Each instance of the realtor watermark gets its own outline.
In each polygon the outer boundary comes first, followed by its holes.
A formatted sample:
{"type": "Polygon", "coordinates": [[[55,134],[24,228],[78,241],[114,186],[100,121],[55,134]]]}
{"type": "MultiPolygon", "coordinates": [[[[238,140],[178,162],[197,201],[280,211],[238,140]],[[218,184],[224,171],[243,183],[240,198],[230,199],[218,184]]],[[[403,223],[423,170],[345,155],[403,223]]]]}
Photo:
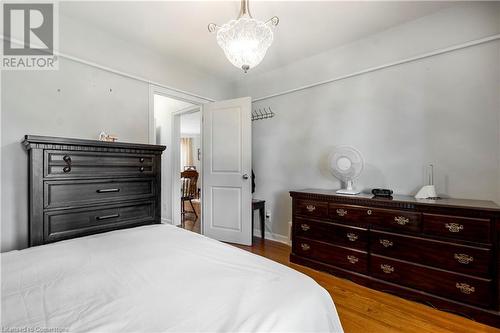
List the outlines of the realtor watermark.
{"type": "Polygon", "coordinates": [[[58,69],[58,58],[54,51],[58,49],[58,6],[57,2],[4,2],[2,5],[3,33],[2,52],[1,57],[0,68],[4,70],[53,70],[58,69]]]}
{"type": "Polygon", "coordinates": [[[12,327],[8,327],[2,326],[2,333],[62,333],[69,332],[69,328],[51,327],[41,327],[37,326],[31,327],[32,326],[12,327]]]}

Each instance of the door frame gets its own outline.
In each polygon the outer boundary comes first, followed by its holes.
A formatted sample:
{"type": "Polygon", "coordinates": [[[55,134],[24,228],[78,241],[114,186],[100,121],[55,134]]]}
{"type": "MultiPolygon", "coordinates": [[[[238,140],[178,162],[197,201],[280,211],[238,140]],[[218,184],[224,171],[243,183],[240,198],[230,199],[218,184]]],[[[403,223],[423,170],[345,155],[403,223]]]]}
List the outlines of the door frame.
{"type": "MultiPolygon", "coordinates": [[[[172,163],[172,224],[177,225],[181,225],[181,202],[179,199],[179,194],[181,191],[181,180],[179,176],[182,170],[180,170],[180,124],[181,116],[192,113],[200,112],[200,146],[203,147],[203,125],[202,105],[195,105],[173,112],[171,116],[172,130],[172,146],[171,150],[173,155],[172,163]]],[[[203,210],[201,210],[199,218],[200,222],[200,233],[203,234],[203,210]]],[[[203,207],[202,202],[204,196],[200,196],[200,207],[203,207]]],[[[203,177],[201,177],[200,185],[203,190],[203,177]]],[[[201,160],[201,164],[203,167],[203,151],[202,149],[201,160]]]]}
{"type": "MultiPolygon", "coordinates": [[[[204,98],[196,96],[151,84],[149,86],[148,111],[148,144],[155,144],[155,131],[156,133],[154,117],[154,95],[161,95],[170,98],[187,102],[193,104],[201,109],[201,106],[206,103],[213,102],[213,99],[204,98]]],[[[171,207],[171,216],[162,216],[161,220],[172,225],[174,222],[174,212],[176,205],[177,207],[176,195],[181,192],[175,192],[174,182],[178,177],[173,173],[174,167],[162,177],[170,177],[172,186],[172,198],[170,203],[171,207]]],[[[170,161],[174,161],[175,157],[173,147],[176,145],[173,145],[173,127],[174,123],[172,122],[170,137],[171,137],[171,147],[167,147],[165,154],[170,161]]],[[[180,215],[180,199],[179,201],[179,217],[180,215]]],[[[171,121],[174,120],[172,112],[171,118],[172,117],[171,121]]],[[[180,179],[178,179],[179,185],[180,190],[180,179]]]]}
{"type": "Polygon", "coordinates": [[[196,105],[200,106],[206,103],[213,102],[216,100],[205,98],[203,98],[185,93],[150,84],[149,87],[148,112],[148,144],[155,144],[155,135],[154,112],[154,95],[161,95],[170,98],[187,102],[196,105]]]}

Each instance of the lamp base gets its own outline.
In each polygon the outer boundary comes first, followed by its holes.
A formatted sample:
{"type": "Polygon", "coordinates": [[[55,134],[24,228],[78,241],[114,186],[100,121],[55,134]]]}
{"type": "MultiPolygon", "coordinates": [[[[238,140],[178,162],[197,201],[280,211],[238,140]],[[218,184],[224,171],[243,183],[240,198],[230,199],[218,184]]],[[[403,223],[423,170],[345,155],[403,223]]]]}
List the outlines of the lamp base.
{"type": "Polygon", "coordinates": [[[435,198],[437,197],[436,190],[434,185],[426,185],[421,188],[414,197],[417,199],[422,199],[435,198]]]}

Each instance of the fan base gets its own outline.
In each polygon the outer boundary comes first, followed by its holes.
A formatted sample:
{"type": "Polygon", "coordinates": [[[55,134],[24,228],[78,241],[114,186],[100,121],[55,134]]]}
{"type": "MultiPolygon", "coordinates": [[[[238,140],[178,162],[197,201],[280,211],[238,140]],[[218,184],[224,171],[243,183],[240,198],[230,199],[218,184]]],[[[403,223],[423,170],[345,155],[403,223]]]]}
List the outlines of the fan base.
{"type": "Polygon", "coordinates": [[[335,192],[338,194],[355,195],[360,194],[358,193],[362,193],[360,191],[347,189],[340,189],[335,192]]]}

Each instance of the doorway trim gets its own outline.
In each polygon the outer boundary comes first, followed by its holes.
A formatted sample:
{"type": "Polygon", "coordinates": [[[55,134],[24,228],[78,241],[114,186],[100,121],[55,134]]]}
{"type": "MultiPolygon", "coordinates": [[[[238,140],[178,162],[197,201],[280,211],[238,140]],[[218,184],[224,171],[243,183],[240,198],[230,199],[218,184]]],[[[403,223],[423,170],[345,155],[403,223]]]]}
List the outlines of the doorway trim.
{"type": "Polygon", "coordinates": [[[148,141],[151,145],[155,143],[154,113],[154,95],[161,95],[170,98],[187,102],[196,105],[200,106],[205,103],[214,102],[215,100],[192,95],[178,91],[162,87],[156,85],[150,84],[149,87],[148,112],[148,141]]]}
{"type": "MultiPolygon", "coordinates": [[[[201,113],[201,105],[195,105],[173,112],[171,116],[172,130],[172,145],[171,149],[173,157],[172,161],[173,165],[172,170],[172,224],[177,225],[181,225],[181,202],[179,199],[179,193],[181,193],[181,180],[179,176],[181,172],[180,165],[180,141],[181,131],[180,125],[181,116],[192,113],[200,112],[200,139],[201,147],[203,147],[202,125],[203,119],[201,113]]],[[[200,227],[200,233],[203,234],[203,211],[201,210],[199,215],[200,227]]],[[[203,178],[201,177],[200,187],[203,189],[203,178]]],[[[200,207],[203,207],[202,202],[203,198],[200,198],[200,207]]],[[[200,157],[203,158],[203,151],[200,157]]]]}
{"type": "MultiPolygon", "coordinates": [[[[175,145],[174,142],[174,113],[179,115],[184,111],[189,111],[188,109],[198,108],[201,112],[201,106],[206,103],[212,102],[215,100],[192,95],[152,84],[150,84],[149,87],[148,112],[148,141],[151,145],[155,143],[155,132],[156,132],[154,120],[154,96],[159,95],[170,98],[187,102],[195,105],[196,106],[174,112],[170,115],[172,123],[170,136],[171,138],[171,147],[167,147],[165,154],[171,163],[171,169],[165,176],[170,177],[172,186],[170,203],[172,216],[162,216],[162,222],[170,224],[174,224],[176,211],[178,206],[178,213],[180,218],[180,200],[176,200],[177,196],[180,192],[180,178],[174,173],[176,156],[174,150],[175,145]],[[175,192],[176,188],[179,191],[175,192]]],[[[180,151],[180,147],[177,147],[177,151],[180,151]]],[[[201,226],[203,225],[200,217],[201,226]]],[[[176,153],[180,156],[180,152],[176,153]]]]}

